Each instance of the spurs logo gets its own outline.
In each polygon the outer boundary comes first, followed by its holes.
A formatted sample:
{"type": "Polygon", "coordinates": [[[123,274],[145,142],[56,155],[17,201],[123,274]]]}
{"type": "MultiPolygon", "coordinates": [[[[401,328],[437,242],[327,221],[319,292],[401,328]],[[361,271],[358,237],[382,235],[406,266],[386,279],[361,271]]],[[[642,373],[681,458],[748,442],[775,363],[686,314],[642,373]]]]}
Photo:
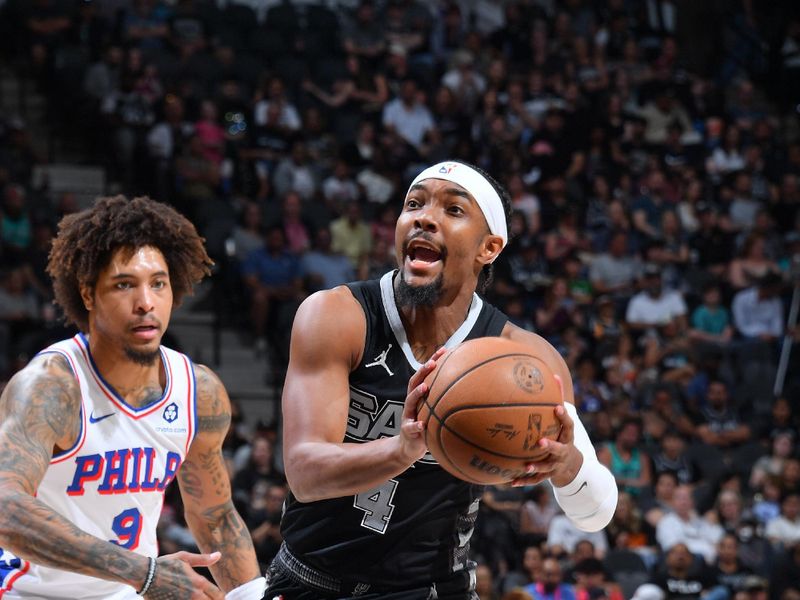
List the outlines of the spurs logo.
{"type": "Polygon", "coordinates": [[[374,362],[365,365],[366,368],[377,366],[382,366],[387,372],[389,376],[393,376],[393,372],[391,371],[386,363],[387,357],[389,352],[392,347],[392,344],[389,344],[386,350],[385,350],[375,357],[374,362]]]}

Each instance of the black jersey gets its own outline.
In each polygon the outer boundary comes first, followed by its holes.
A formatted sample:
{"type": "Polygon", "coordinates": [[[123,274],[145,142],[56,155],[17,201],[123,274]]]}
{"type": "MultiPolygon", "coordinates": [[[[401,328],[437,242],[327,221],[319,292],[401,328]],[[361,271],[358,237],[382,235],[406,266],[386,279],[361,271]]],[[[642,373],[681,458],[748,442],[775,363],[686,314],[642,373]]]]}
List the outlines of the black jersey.
{"type": "MultiPolygon", "coordinates": [[[[376,588],[396,588],[449,580],[458,572],[466,569],[469,540],[477,514],[482,487],[459,480],[445,472],[428,453],[406,471],[372,490],[353,496],[302,503],[289,494],[282,523],[283,536],[292,553],[311,566],[334,575],[344,581],[367,583],[376,588]]],[[[362,306],[366,317],[366,337],[362,361],[350,375],[350,402],[347,430],[343,441],[359,443],[399,434],[408,380],[421,365],[412,355],[394,298],[393,273],[388,273],[378,280],[349,284],[349,289],[362,306]]],[[[445,345],[451,349],[466,339],[500,335],[508,317],[476,295],[464,322],[445,345]]]]}

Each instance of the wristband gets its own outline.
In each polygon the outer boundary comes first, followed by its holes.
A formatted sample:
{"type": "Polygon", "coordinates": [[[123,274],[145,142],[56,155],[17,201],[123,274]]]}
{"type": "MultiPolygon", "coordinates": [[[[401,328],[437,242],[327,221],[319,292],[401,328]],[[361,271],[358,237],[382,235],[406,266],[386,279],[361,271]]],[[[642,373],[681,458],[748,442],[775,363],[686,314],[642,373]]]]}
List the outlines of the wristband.
{"type": "Polygon", "coordinates": [[[265,577],[260,577],[235,588],[226,594],[225,600],[262,600],[267,584],[265,577]]]}
{"type": "Polygon", "coordinates": [[[155,577],[157,563],[156,559],[152,557],[148,557],[149,559],[149,563],[148,572],[144,583],[141,589],[137,593],[138,595],[143,596],[147,593],[153,582],[155,577]]]}

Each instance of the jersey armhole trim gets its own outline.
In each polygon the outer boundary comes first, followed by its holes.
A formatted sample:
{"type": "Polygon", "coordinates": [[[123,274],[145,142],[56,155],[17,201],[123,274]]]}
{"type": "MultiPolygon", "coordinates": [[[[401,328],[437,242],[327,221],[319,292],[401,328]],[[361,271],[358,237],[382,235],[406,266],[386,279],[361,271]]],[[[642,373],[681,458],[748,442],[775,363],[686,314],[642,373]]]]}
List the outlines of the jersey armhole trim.
{"type": "Polygon", "coordinates": [[[190,414],[187,420],[188,424],[188,433],[185,451],[188,455],[189,449],[197,434],[197,393],[196,384],[195,365],[188,356],[182,354],[181,356],[184,362],[189,387],[187,401],[187,409],[190,414]]]}

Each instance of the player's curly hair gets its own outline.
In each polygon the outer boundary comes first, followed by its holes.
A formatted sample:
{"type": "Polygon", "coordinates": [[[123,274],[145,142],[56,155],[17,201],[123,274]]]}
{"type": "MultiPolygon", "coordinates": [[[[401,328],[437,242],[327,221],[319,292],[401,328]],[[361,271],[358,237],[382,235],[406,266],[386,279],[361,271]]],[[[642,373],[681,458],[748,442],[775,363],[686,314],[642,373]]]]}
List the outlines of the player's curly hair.
{"type": "Polygon", "coordinates": [[[49,256],[47,272],[52,277],[55,301],[63,310],[66,321],[75,325],[84,332],[88,331],[88,313],[79,291],[83,285],[94,287],[101,271],[108,265],[115,251],[122,248],[130,257],[139,247],[150,246],[157,248],[163,255],[167,264],[173,296],[173,305],[178,306],[186,294],[192,292],[192,287],[210,273],[213,262],[206,253],[203,240],[189,220],[169,206],[146,197],[127,198],[120,195],[99,198],[91,208],[65,217],[61,220],[49,256]]]}

